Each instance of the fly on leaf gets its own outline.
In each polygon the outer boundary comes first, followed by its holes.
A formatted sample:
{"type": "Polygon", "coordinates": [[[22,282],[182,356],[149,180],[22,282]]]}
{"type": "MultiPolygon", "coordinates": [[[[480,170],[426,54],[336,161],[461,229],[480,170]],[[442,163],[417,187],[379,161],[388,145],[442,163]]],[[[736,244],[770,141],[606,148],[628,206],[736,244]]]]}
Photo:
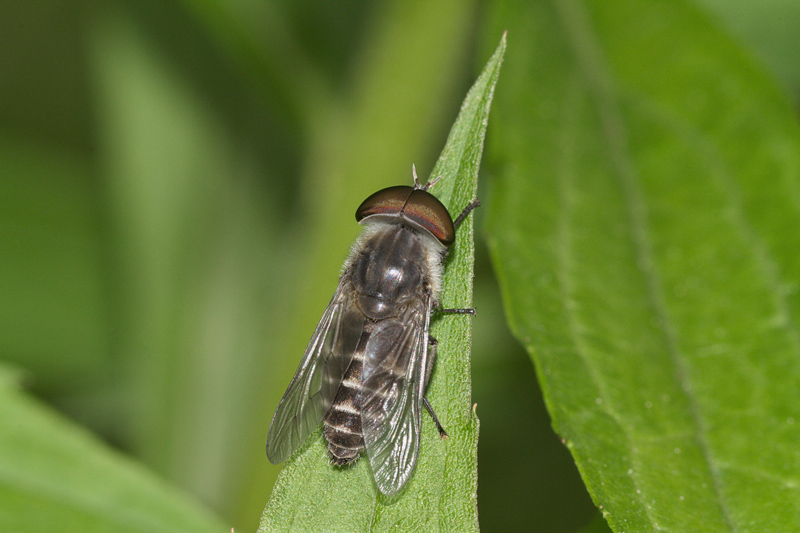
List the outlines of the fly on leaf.
{"type": "Polygon", "coordinates": [[[356,462],[362,450],[366,451],[376,485],[383,494],[391,497],[403,488],[413,473],[419,452],[422,406],[428,410],[443,439],[447,436],[425,395],[435,360],[436,341],[429,333],[431,316],[436,313],[474,314],[474,309],[440,309],[438,301],[446,253],[455,240],[455,230],[480,202],[473,200],[454,221],[442,203],[427,191],[437,180],[421,186],[414,170],[414,186],[388,187],[369,196],[356,211],[356,220],[366,227],[354,244],[346,261],[336,290],[312,336],[298,368],[274,414],[266,442],[267,457],[274,465],[287,459],[321,422],[332,463],[341,466],[356,462]]]}

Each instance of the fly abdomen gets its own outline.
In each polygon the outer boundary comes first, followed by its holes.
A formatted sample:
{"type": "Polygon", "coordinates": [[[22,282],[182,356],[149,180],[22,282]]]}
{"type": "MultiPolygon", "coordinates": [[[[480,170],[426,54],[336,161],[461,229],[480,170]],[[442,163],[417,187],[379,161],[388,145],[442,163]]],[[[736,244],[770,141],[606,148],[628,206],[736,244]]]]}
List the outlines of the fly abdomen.
{"type": "Polygon", "coordinates": [[[324,427],[323,434],[328,443],[328,450],[334,465],[341,466],[354,462],[358,459],[360,452],[365,446],[362,432],[361,417],[361,407],[359,403],[359,391],[361,387],[361,381],[363,365],[363,350],[362,346],[365,341],[362,337],[359,347],[354,354],[352,362],[345,375],[329,410],[323,420],[324,427]]]}

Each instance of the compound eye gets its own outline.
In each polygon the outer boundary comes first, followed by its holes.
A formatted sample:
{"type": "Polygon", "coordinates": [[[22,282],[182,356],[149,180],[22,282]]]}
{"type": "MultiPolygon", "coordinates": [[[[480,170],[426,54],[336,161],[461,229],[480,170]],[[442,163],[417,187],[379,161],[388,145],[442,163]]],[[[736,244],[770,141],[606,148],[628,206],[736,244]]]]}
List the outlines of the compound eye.
{"type": "Polygon", "coordinates": [[[359,207],[356,212],[356,220],[359,222],[366,217],[374,215],[390,215],[399,216],[414,190],[412,186],[395,186],[383,189],[369,196],[359,207]]]}
{"type": "Polygon", "coordinates": [[[455,242],[455,229],[451,216],[443,204],[435,197],[426,191],[419,189],[414,189],[406,202],[403,215],[409,220],[428,231],[444,245],[449,246],[455,242]]]}

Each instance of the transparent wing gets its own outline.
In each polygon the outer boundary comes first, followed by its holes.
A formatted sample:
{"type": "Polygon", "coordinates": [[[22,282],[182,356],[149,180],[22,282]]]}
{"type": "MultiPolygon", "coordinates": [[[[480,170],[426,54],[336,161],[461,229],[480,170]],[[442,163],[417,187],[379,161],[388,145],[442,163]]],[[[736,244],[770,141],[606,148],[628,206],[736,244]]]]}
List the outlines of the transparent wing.
{"type": "Polygon", "coordinates": [[[430,317],[430,300],[422,300],[419,305],[411,307],[399,319],[388,319],[377,323],[366,345],[361,395],[362,417],[362,429],[366,448],[376,484],[381,492],[390,496],[400,491],[413,473],[419,452],[420,432],[420,414],[425,386],[424,377],[428,354],[428,329],[430,317]]]}
{"type": "Polygon", "coordinates": [[[365,317],[352,305],[352,291],[348,281],[342,279],[314,332],[297,370],[274,414],[266,442],[266,450],[269,460],[274,464],[284,461],[308,436],[318,426],[330,407],[352,358],[363,329],[365,317]]]}

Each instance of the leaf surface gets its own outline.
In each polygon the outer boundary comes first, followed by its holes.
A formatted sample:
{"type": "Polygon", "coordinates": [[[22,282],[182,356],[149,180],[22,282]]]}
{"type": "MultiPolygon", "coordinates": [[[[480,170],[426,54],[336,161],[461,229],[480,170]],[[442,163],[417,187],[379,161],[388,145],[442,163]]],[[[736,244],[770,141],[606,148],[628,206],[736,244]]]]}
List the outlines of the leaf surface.
{"type": "Polygon", "coordinates": [[[493,29],[507,28],[513,42],[489,153],[496,170],[488,225],[491,250],[512,329],[531,354],[555,428],[570,449],[593,498],[615,531],[793,531],[800,522],[800,341],[798,280],[800,276],[800,135],[794,114],[771,80],[727,37],[686,2],[564,1],[497,3],[492,10],[493,29]]]}
{"type": "Polygon", "coordinates": [[[64,531],[118,532],[221,532],[225,526],[182,494],[139,466],[110,450],[85,431],[66,421],[19,391],[13,374],[5,367],[0,367],[0,509],[0,530],[17,532],[64,531]]]}

